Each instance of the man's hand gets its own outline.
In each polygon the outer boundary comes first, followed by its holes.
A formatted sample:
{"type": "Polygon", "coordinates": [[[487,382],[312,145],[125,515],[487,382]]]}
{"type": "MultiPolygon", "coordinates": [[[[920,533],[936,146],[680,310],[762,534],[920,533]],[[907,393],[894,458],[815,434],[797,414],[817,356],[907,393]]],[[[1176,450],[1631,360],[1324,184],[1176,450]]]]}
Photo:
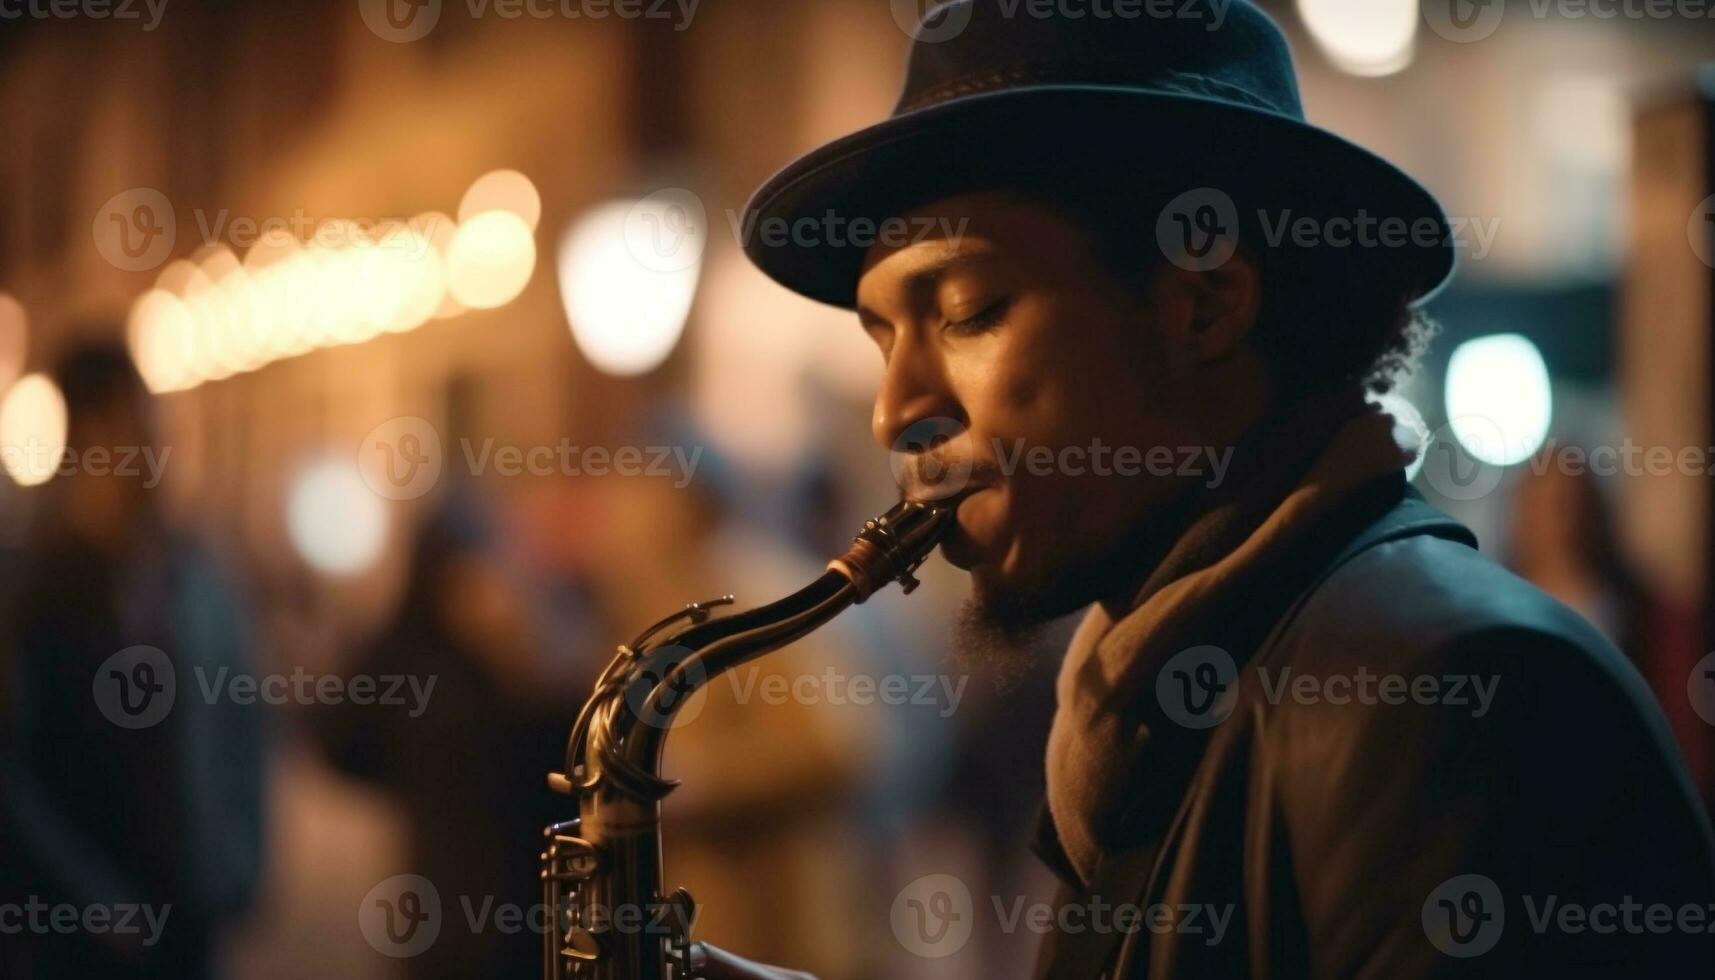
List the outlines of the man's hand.
{"type": "Polygon", "coordinates": [[[817,980],[813,975],[799,971],[787,970],[755,963],[738,957],[705,943],[695,943],[690,948],[687,956],[691,976],[703,980],[817,980]]]}

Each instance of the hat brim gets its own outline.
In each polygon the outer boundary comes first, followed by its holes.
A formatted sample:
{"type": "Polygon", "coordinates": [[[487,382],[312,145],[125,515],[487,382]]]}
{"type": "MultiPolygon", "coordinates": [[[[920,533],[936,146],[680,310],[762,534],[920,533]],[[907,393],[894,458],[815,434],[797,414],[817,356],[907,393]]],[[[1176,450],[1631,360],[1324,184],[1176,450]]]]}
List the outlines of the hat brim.
{"type": "Polygon", "coordinates": [[[1038,85],[964,97],[890,118],[815,149],[777,172],[750,197],[740,227],[743,251],[770,277],[795,292],[838,307],[853,308],[866,251],[878,239],[877,225],[947,196],[1007,180],[1172,179],[1191,187],[1217,187],[1244,203],[1270,208],[1277,233],[1287,219],[1363,216],[1408,232],[1374,247],[1327,248],[1331,266],[1357,278],[1380,269],[1424,299],[1441,287],[1454,269],[1454,251],[1445,213],[1429,190],[1381,157],[1332,133],[1289,116],[1183,92],[1089,85],[1038,85]],[[1427,221],[1439,232],[1432,236],[1416,233],[1427,221]]]}

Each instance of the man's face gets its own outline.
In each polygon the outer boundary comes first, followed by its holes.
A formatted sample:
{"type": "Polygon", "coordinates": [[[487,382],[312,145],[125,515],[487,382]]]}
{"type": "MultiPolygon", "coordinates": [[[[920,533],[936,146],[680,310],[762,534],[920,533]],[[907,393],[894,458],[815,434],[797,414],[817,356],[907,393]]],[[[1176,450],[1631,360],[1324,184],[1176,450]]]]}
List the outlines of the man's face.
{"type": "Polygon", "coordinates": [[[1151,509],[1199,484],[1143,464],[1152,448],[1206,445],[1207,371],[1190,333],[1199,302],[1180,270],[1170,267],[1146,276],[1141,287],[1127,288],[1099,262],[1084,231],[1049,209],[995,192],[937,201],[909,215],[953,232],[896,247],[871,248],[858,289],[859,320],[883,353],[886,367],[873,412],[874,437],[895,454],[908,497],[940,498],[962,490],[956,528],[942,548],[949,560],[972,573],[977,602],[1010,610],[1014,619],[1045,620],[1104,597],[1121,558],[1145,531],[1151,509]]]}

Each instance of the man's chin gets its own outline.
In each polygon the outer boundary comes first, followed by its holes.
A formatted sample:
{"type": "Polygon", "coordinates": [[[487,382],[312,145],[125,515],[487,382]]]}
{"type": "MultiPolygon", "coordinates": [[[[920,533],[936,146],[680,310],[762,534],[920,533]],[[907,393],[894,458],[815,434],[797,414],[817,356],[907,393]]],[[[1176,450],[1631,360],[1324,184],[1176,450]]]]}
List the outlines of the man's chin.
{"type": "Polygon", "coordinates": [[[1053,611],[1037,596],[1027,591],[1013,590],[986,582],[980,574],[973,576],[973,589],[960,611],[954,627],[954,652],[964,669],[993,675],[1002,683],[1022,678],[1047,652],[1042,639],[1048,628],[1062,613],[1053,611]]]}

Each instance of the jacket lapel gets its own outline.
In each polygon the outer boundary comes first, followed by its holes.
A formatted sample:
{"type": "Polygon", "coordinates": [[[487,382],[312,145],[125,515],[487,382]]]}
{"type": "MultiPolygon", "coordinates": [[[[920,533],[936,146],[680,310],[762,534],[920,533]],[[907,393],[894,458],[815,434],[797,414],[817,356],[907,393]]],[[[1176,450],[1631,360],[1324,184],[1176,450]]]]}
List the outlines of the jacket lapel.
{"type": "MultiPolygon", "coordinates": [[[[1167,821],[1150,821],[1155,827],[1140,827],[1140,837],[1134,846],[1101,855],[1087,892],[1082,886],[1060,842],[1046,802],[1039,809],[1032,849],[1060,880],[1059,902],[1076,902],[1096,895],[1109,902],[1146,900],[1157,891],[1169,842],[1183,813],[1176,804],[1165,811],[1167,821]]],[[[1252,656],[1268,648],[1285,630],[1309,596],[1342,565],[1368,549],[1390,541],[1426,534],[1477,547],[1476,538],[1467,528],[1429,504],[1415,489],[1406,483],[1390,508],[1347,539],[1347,543],[1311,575],[1299,580],[1272,622],[1264,625],[1252,656]]],[[[1116,964],[1125,971],[1112,974],[1113,980],[1125,978],[1146,953],[1148,934],[1140,932],[1128,937],[1111,930],[1068,937],[1050,933],[1039,952],[1036,975],[1043,980],[1092,980],[1109,977],[1108,966],[1116,964]]],[[[1185,772],[1194,772],[1195,762],[1185,759],[1185,772]]]]}

